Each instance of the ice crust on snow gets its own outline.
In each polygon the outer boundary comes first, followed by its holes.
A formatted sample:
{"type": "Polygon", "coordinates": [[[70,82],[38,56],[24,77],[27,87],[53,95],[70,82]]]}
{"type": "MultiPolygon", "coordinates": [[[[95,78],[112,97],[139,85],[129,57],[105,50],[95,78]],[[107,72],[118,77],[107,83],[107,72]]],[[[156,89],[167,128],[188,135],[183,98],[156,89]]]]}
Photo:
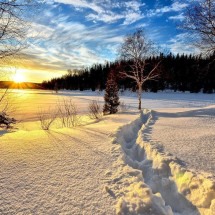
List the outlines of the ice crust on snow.
{"type": "Polygon", "coordinates": [[[178,159],[171,155],[164,152],[160,145],[147,142],[144,136],[152,118],[152,112],[149,110],[144,110],[140,117],[131,123],[121,127],[117,132],[116,136],[113,140],[113,143],[119,143],[123,152],[123,157],[119,157],[114,167],[119,169],[117,174],[116,172],[117,182],[114,179],[109,185],[111,189],[115,190],[115,193],[118,193],[117,198],[117,204],[116,208],[117,214],[158,214],[156,215],[165,214],[196,215],[200,214],[207,215],[214,215],[215,213],[214,207],[215,201],[215,181],[202,173],[197,174],[185,168],[178,159]]]}

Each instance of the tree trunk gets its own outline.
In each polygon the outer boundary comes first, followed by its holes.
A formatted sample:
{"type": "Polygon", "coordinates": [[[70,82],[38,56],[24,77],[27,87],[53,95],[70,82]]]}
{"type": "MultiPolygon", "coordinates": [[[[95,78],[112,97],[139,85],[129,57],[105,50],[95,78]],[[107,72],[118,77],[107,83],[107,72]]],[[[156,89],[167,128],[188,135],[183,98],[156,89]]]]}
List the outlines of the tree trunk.
{"type": "Polygon", "coordinates": [[[140,85],[138,85],[138,100],[139,102],[138,109],[141,110],[141,105],[142,91],[142,86],[140,85]]]}

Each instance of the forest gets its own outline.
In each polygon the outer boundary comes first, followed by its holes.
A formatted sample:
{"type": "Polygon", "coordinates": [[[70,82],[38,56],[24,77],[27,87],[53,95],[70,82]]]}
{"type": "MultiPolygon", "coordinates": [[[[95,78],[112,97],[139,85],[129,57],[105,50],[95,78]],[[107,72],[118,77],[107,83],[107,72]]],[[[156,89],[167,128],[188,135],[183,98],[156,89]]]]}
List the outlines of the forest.
{"type": "MultiPolygon", "coordinates": [[[[170,90],[194,93],[202,92],[205,93],[211,93],[215,92],[215,54],[206,57],[201,55],[196,56],[192,55],[179,54],[175,55],[171,54],[165,55],[161,53],[158,57],[150,57],[146,59],[146,65],[145,70],[149,72],[158,62],[160,62],[159,66],[156,70],[158,77],[154,80],[149,80],[144,84],[143,89],[145,91],[155,92],[169,89],[170,90]]],[[[128,70],[133,63],[121,60],[120,61],[108,62],[105,64],[96,64],[90,67],[80,70],[68,70],[67,74],[59,78],[54,78],[48,81],[44,81],[42,84],[43,89],[48,89],[57,90],[61,89],[74,90],[92,90],[92,91],[105,89],[105,85],[109,72],[112,71],[116,76],[119,89],[124,90],[129,89],[135,92],[137,87],[135,82],[128,78],[124,77],[121,72],[128,70]]]]}

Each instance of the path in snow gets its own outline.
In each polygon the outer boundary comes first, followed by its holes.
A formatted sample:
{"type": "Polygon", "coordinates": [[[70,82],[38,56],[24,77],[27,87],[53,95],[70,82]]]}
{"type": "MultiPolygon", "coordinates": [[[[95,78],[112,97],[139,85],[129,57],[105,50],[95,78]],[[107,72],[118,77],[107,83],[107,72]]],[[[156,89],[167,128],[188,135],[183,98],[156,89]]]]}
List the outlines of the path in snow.
{"type": "Polygon", "coordinates": [[[57,129],[47,132],[39,130],[29,131],[24,131],[20,130],[14,133],[2,134],[0,144],[0,214],[71,214],[75,215],[86,214],[115,214],[115,199],[104,190],[105,185],[104,176],[105,172],[112,164],[115,159],[110,152],[112,147],[111,140],[109,136],[119,126],[131,120],[136,115],[126,115],[120,114],[117,116],[105,117],[101,122],[82,127],[78,127],[74,129],[57,129]]]}
{"type": "Polygon", "coordinates": [[[124,155],[121,159],[132,168],[130,169],[122,165],[119,161],[113,166],[118,168],[117,172],[120,172],[121,176],[118,175],[116,179],[117,183],[109,182],[110,189],[117,193],[118,200],[117,209],[120,214],[138,214],[147,215],[151,214],[168,215],[201,215],[214,215],[215,209],[215,181],[206,178],[202,175],[190,172],[189,170],[184,168],[180,161],[173,156],[163,151],[162,147],[158,144],[149,140],[149,136],[153,122],[153,118],[150,111],[145,110],[143,115],[138,119],[131,123],[122,127],[118,132],[114,143],[120,143],[123,151],[124,155]],[[137,170],[139,170],[142,175],[141,177],[137,170]],[[119,190],[117,184],[121,185],[119,190]],[[158,196],[159,198],[154,201],[158,196]]]}
{"type": "Polygon", "coordinates": [[[211,173],[215,176],[215,146],[214,148],[215,140],[215,105],[210,107],[201,109],[182,111],[180,112],[172,110],[172,112],[164,110],[163,112],[153,112],[153,118],[154,122],[148,130],[148,135],[147,137],[149,141],[161,144],[164,148],[164,150],[176,156],[181,160],[184,161],[188,168],[197,171],[203,171],[211,173]]]}

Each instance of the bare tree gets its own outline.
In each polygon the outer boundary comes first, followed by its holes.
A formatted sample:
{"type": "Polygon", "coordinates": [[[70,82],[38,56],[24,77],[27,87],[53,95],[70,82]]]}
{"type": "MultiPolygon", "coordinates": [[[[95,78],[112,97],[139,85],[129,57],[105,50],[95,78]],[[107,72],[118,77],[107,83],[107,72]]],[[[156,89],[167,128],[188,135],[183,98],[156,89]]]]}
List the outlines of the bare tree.
{"type": "Polygon", "coordinates": [[[124,39],[124,41],[120,49],[120,53],[121,59],[128,63],[129,69],[119,73],[124,77],[129,78],[135,81],[137,85],[138,91],[138,99],[139,103],[138,105],[138,109],[141,110],[141,109],[142,87],[145,82],[149,80],[155,80],[159,75],[157,72],[158,67],[160,63],[159,61],[149,72],[146,70],[147,62],[146,63],[147,58],[156,54],[156,51],[152,42],[146,38],[143,29],[137,29],[133,34],[127,35],[124,39]]]}
{"type": "Polygon", "coordinates": [[[203,0],[201,1],[194,1],[187,9],[185,16],[185,20],[182,26],[185,29],[191,31],[195,36],[194,40],[195,39],[197,47],[198,47],[207,54],[210,54],[215,52],[215,1],[213,0],[203,0]]]}
{"type": "Polygon", "coordinates": [[[27,44],[26,39],[30,25],[29,19],[28,21],[27,18],[28,16],[28,19],[31,13],[32,15],[34,10],[35,12],[35,8],[38,8],[40,1],[34,0],[1,0],[0,5],[0,59],[1,61],[6,58],[13,56],[20,52],[23,48],[26,48],[27,44]]]}

